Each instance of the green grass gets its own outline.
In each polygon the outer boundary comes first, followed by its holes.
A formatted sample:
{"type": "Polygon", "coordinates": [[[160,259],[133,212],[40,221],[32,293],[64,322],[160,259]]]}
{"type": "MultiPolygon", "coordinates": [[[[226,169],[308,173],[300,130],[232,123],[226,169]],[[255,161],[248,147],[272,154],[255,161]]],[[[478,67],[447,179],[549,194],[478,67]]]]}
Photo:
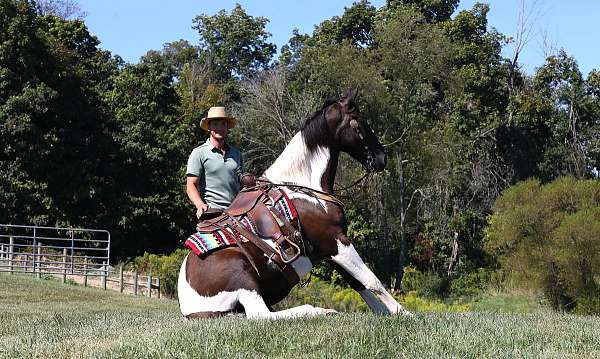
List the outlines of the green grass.
{"type": "Polygon", "coordinates": [[[182,321],[175,301],[148,299],[32,278],[0,274],[0,358],[247,358],[264,357],[287,358],[291,357],[308,358],[336,357],[351,358],[422,357],[428,358],[451,357],[479,358],[484,357],[600,357],[600,320],[596,317],[573,316],[555,313],[515,314],[487,313],[445,313],[417,314],[415,318],[384,317],[366,313],[349,313],[331,317],[276,321],[247,320],[241,317],[230,317],[213,320],[182,321]]]}

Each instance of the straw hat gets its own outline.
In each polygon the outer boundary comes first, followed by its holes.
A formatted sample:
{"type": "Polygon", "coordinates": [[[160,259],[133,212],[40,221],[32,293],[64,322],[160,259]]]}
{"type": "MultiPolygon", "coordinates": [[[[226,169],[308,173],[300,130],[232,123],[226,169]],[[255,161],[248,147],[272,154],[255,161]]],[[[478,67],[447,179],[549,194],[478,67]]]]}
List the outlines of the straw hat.
{"type": "Polygon", "coordinates": [[[203,130],[208,131],[208,124],[210,120],[215,119],[227,119],[229,129],[235,127],[236,119],[232,117],[226,112],[225,107],[211,107],[208,112],[207,116],[203,118],[200,123],[200,126],[203,130]]]}

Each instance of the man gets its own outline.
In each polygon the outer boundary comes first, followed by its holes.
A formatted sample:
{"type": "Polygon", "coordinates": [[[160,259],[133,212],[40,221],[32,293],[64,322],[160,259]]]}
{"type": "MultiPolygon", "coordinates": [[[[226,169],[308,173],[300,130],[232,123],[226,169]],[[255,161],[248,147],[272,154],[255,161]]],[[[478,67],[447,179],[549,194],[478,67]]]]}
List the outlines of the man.
{"type": "Polygon", "coordinates": [[[204,130],[209,132],[209,137],[206,142],[194,149],[189,157],[187,165],[187,172],[186,193],[196,208],[196,216],[200,219],[207,211],[212,212],[216,210],[221,211],[228,207],[240,190],[240,176],[243,172],[243,164],[240,151],[226,143],[228,131],[235,126],[236,120],[227,114],[224,107],[211,107],[206,117],[201,120],[200,127],[204,130]]]}

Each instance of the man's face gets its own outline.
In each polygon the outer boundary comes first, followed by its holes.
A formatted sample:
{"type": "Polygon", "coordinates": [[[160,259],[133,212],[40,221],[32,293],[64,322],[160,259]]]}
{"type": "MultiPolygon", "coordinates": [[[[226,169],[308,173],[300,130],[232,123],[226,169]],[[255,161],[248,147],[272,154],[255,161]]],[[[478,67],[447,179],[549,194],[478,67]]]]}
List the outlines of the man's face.
{"type": "Polygon", "coordinates": [[[218,140],[225,139],[226,139],[228,131],[228,121],[225,119],[214,119],[208,122],[208,128],[210,132],[210,136],[218,140]]]}

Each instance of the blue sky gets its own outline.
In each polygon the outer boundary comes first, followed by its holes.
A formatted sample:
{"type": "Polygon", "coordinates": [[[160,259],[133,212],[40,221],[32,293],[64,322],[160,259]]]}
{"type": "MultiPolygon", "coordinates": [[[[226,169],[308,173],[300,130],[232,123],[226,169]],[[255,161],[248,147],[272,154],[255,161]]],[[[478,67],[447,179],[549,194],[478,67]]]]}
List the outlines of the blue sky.
{"type": "MultiPolygon", "coordinates": [[[[262,16],[271,20],[266,29],[272,34],[272,40],[279,48],[287,42],[294,28],[298,28],[301,33],[311,33],[317,23],[343,13],[343,8],[352,5],[352,0],[256,0],[252,1],[206,0],[178,0],[169,2],[162,0],[79,0],[78,4],[88,14],[85,20],[91,32],[101,40],[101,47],[121,56],[128,62],[135,63],[149,49],[161,49],[164,43],[184,39],[194,43],[198,43],[198,35],[191,27],[193,18],[200,14],[214,14],[221,9],[231,10],[237,1],[251,16],[262,16]]],[[[534,24],[533,34],[529,43],[522,53],[521,62],[527,72],[531,73],[544,62],[541,32],[545,32],[550,43],[559,48],[563,48],[577,60],[584,75],[594,68],[600,68],[598,64],[600,29],[596,22],[600,9],[600,0],[526,0],[527,4],[536,3],[540,14],[534,24]]],[[[520,0],[492,0],[486,2],[490,4],[489,25],[510,36],[515,34],[520,0]]],[[[477,1],[472,0],[461,0],[459,10],[471,8],[477,1]]],[[[386,0],[371,0],[372,5],[381,7],[386,0]]],[[[509,56],[512,50],[509,45],[505,50],[505,55],[509,56]]]]}

